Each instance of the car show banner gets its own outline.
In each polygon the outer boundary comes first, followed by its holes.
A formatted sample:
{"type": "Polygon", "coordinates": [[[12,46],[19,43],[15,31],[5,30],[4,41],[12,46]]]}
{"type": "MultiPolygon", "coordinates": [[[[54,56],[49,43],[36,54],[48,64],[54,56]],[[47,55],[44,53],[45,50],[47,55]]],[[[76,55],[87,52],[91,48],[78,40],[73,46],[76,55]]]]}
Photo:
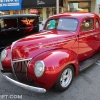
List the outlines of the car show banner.
{"type": "Polygon", "coordinates": [[[22,0],[0,0],[0,11],[5,10],[21,10],[22,8],[22,0]]]}

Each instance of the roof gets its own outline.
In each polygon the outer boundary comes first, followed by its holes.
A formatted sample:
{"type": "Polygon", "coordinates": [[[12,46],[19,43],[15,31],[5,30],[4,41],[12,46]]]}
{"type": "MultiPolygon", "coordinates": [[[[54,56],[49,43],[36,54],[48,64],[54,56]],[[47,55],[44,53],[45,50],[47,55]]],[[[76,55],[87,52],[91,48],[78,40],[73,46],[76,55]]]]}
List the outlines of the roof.
{"type": "Polygon", "coordinates": [[[66,12],[68,13],[63,13],[51,16],[50,18],[55,17],[61,17],[65,16],[65,17],[69,16],[69,17],[82,18],[92,16],[90,17],[98,16],[98,15],[94,13],[84,12],[66,12]]]}
{"type": "Polygon", "coordinates": [[[12,15],[6,15],[0,16],[0,18],[5,18],[10,17],[8,18],[13,17],[19,17],[30,16],[31,17],[32,16],[37,17],[39,15],[33,14],[14,14],[12,15]]]}

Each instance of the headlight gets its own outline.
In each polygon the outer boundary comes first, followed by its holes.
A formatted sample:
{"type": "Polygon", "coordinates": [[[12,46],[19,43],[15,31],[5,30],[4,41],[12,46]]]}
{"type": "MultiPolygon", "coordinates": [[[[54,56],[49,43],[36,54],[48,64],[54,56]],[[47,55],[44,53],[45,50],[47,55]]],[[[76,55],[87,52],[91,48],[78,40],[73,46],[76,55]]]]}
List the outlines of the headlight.
{"type": "Polygon", "coordinates": [[[34,72],[36,76],[37,77],[41,77],[43,75],[45,67],[45,65],[43,61],[38,61],[35,63],[34,72]]]}
{"type": "Polygon", "coordinates": [[[7,54],[7,50],[3,49],[5,50],[2,50],[1,55],[1,61],[2,61],[6,58],[7,54]]]}

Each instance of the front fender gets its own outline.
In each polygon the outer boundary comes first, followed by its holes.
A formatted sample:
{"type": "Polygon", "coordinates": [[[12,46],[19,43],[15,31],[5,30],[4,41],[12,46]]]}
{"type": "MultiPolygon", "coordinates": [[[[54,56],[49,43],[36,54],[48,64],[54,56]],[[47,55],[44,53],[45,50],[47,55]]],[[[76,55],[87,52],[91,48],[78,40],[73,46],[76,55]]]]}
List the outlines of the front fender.
{"type": "Polygon", "coordinates": [[[78,63],[77,54],[76,54],[72,51],[68,50],[64,50],[61,49],[57,50],[53,50],[45,52],[41,54],[40,54],[33,59],[32,60],[29,65],[27,71],[27,73],[29,80],[33,80],[35,83],[44,88],[48,89],[52,87],[55,83],[61,72],[66,66],[70,64],[74,65],[75,71],[75,75],[79,74],[78,73],[78,68],[79,70],[78,65],[78,63]],[[34,73],[34,66],[35,62],[39,61],[37,60],[43,60],[45,64],[46,67],[45,70],[44,74],[39,78],[36,77],[34,73]]]}

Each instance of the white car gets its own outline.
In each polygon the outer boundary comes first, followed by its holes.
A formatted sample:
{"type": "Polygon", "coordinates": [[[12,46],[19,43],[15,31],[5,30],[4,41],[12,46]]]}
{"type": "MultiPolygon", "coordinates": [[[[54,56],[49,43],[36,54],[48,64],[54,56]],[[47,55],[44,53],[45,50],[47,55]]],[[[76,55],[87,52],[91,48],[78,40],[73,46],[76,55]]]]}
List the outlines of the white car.
{"type": "Polygon", "coordinates": [[[42,31],[43,29],[44,23],[45,25],[46,20],[42,21],[40,21],[39,26],[39,31],[42,31]]]}

